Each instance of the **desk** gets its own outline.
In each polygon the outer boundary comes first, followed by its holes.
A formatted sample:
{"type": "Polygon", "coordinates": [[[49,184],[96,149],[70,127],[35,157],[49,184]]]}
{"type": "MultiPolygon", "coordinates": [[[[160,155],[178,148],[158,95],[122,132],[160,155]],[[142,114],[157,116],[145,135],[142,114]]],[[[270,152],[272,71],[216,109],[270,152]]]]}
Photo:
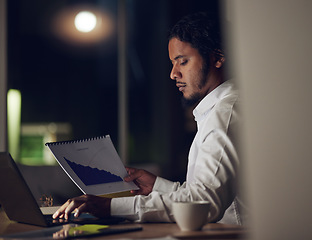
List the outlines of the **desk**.
{"type": "MultiPolygon", "coordinates": [[[[242,227],[234,225],[229,225],[214,223],[205,225],[202,231],[181,232],[177,225],[173,223],[145,223],[143,224],[127,223],[124,224],[120,224],[115,226],[124,226],[124,227],[136,225],[141,227],[144,229],[142,231],[138,231],[118,234],[103,236],[95,237],[91,239],[137,239],[160,238],[164,238],[169,236],[173,239],[240,239],[246,239],[246,231],[242,227]]],[[[4,211],[0,209],[0,235],[15,233],[25,232],[29,231],[42,229],[42,227],[35,226],[13,222],[8,219],[4,211]]]]}

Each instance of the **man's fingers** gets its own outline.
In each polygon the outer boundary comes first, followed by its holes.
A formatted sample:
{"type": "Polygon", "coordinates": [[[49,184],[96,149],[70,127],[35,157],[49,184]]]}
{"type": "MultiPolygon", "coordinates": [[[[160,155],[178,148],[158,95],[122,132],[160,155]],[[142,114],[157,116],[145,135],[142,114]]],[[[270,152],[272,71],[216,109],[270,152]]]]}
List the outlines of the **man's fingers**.
{"type": "Polygon", "coordinates": [[[131,181],[133,181],[133,173],[135,172],[133,168],[126,167],[126,169],[128,174],[129,175],[124,178],[124,179],[126,182],[131,181]]]}
{"type": "Polygon", "coordinates": [[[53,215],[52,217],[55,218],[61,217],[62,216],[63,218],[65,210],[70,203],[71,200],[69,200],[61,206],[53,215]]]}
{"type": "Polygon", "coordinates": [[[137,190],[131,190],[131,193],[135,195],[147,195],[143,193],[145,192],[141,189],[137,190]]]}
{"type": "Polygon", "coordinates": [[[72,211],[73,211],[83,203],[85,198],[85,195],[81,196],[76,198],[70,199],[64,204],[53,214],[53,218],[60,218],[65,217],[63,218],[68,219],[72,211]]]}
{"type": "Polygon", "coordinates": [[[65,213],[65,219],[69,219],[69,215],[80,205],[80,201],[78,204],[75,200],[72,200],[69,205],[68,205],[64,211],[65,213]]]}
{"type": "Polygon", "coordinates": [[[78,208],[77,206],[76,211],[74,215],[75,217],[79,217],[82,212],[85,212],[86,207],[86,203],[81,204],[78,208]]]}
{"type": "Polygon", "coordinates": [[[129,167],[125,167],[128,174],[130,175],[136,170],[133,168],[129,167]]]}
{"type": "Polygon", "coordinates": [[[128,176],[123,179],[127,182],[132,181],[133,181],[141,177],[142,176],[142,172],[139,170],[135,169],[135,170],[128,171],[128,176]]]}

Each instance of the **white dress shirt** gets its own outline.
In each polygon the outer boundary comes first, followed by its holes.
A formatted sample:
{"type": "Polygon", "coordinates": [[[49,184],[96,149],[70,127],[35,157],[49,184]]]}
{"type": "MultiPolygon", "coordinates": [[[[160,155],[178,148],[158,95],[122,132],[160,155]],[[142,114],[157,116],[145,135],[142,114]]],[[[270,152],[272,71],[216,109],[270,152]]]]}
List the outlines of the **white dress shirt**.
{"type": "Polygon", "coordinates": [[[238,93],[234,86],[233,82],[229,80],[220,85],[206,96],[196,107],[193,112],[198,129],[190,149],[188,160],[188,166],[186,180],[181,186],[179,182],[172,182],[157,176],[152,192],[147,196],[138,195],[133,197],[116,198],[111,200],[111,214],[114,216],[120,216],[125,217],[131,220],[142,222],[175,222],[172,211],[172,201],[185,201],[208,200],[212,204],[207,218],[207,222],[216,222],[222,219],[222,223],[242,224],[240,208],[242,202],[238,196],[237,185],[240,160],[238,156],[237,135],[238,114],[237,109],[238,93]]]}

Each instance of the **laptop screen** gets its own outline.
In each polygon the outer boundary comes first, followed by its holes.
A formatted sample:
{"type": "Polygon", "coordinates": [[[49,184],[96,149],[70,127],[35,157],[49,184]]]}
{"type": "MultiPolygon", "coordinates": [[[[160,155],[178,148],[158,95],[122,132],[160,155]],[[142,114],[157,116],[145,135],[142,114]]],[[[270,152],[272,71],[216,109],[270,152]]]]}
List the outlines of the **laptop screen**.
{"type": "Polygon", "coordinates": [[[45,225],[45,221],[43,216],[37,203],[24,179],[19,170],[17,166],[12,158],[9,153],[5,152],[0,152],[0,201],[1,205],[5,211],[9,219],[20,222],[39,225],[45,225]]]}

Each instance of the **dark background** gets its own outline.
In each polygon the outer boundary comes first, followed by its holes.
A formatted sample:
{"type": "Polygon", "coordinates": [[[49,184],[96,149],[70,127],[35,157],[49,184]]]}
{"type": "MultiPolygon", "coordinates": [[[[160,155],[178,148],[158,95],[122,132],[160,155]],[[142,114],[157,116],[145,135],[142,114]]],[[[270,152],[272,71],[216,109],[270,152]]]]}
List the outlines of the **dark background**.
{"type": "MultiPolygon", "coordinates": [[[[117,31],[108,39],[98,44],[79,46],[65,42],[55,36],[50,27],[53,16],[59,11],[66,7],[70,7],[80,3],[92,4],[109,12],[117,23],[118,1],[114,0],[81,1],[75,0],[11,0],[7,2],[8,12],[8,87],[21,90],[22,96],[22,123],[67,122],[73,126],[73,139],[78,139],[110,134],[118,151],[118,108],[117,31]]],[[[188,151],[193,137],[196,130],[190,110],[182,109],[180,102],[181,95],[176,88],[175,83],[169,77],[171,66],[168,56],[167,45],[167,33],[176,21],[188,13],[200,11],[218,12],[218,1],[178,0],[133,0],[126,2],[128,39],[127,43],[128,77],[128,90],[129,137],[129,154],[128,165],[149,164],[158,164],[161,175],[172,180],[184,181],[186,169],[188,151]]]]}

